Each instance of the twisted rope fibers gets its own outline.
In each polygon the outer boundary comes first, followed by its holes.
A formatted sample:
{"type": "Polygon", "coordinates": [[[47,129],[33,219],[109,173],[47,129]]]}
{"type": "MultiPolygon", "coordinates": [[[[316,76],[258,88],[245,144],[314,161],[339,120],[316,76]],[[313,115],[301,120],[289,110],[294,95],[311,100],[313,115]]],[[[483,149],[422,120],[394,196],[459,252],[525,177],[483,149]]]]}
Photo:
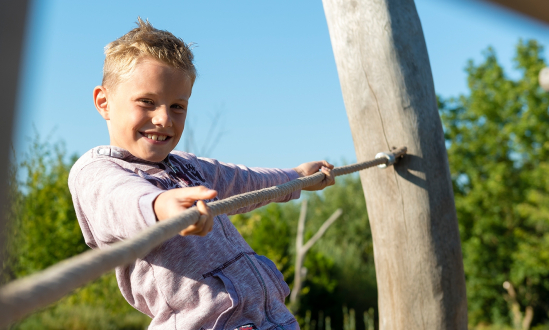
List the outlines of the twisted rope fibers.
{"type": "MultiPolygon", "coordinates": [[[[130,264],[137,259],[146,256],[150,251],[197,221],[200,215],[197,209],[193,207],[172,218],[160,222],[144,230],[132,238],[111,245],[101,250],[91,250],[65,260],[44,270],[27,277],[11,282],[0,289],[0,329],[38,309],[58,300],[75,289],[95,279],[116,267],[130,264]]],[[[280,185],[234,196],[207,204],[215,216],[290,194],[295,191],[320,183],[326,177],[321,171],[312,175],[296,179],[280,185]]],[[[334,168],[333,175],[338,176],[348,174],[378,165],[387,164],[388,158],[378,158],[370,161],[334,168]]],[[[406,154],[406,147],[402,147],[391,152],[396,160],[406,154]]]]}

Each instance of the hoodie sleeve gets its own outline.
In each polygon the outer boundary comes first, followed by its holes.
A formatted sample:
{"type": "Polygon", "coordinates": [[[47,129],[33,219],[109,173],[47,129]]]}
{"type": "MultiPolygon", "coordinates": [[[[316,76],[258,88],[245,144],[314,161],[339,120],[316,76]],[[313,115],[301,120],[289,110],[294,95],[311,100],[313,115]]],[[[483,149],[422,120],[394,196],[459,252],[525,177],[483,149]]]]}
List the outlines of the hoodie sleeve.
{"type": "Polygon", "coordinates": [[[145,228],[155,223],[156,219],[152,205],[155,198],[164,191],[136,174],[112,162],[105,160],[91,162],[75,171],[69,178],[69,185],[78,218],[87,244],[92,248],[101,247],[130,237],[145,228]]]}
{"type": "MultiPolygon", "coordinates": [[[[213,159],[202,158],[198,158],[199,162],[207,181],[212,183],[212,188],[218,191],[218,199],[224,199],[239,194],[270,187],[282,184],[300,177],[293,169],[248,168],[246,166],[227,163],[223,163],[213,159]]],[[[282,197],[278,199],[257,204],[231,212],[230,214],[244,213],[272,202],[286,202],[292,199],[297,199],[300,195],[300,190],[293,193],[282,197]]]]}

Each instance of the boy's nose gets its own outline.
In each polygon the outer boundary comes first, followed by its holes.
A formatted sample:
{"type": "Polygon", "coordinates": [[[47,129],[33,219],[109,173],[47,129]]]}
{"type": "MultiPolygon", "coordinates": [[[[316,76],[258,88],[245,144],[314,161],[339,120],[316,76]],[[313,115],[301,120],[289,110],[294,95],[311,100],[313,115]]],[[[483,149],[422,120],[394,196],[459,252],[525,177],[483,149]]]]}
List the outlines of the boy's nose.
{"type": "Polygon", "coordinates": [[[152,123],[155,125],[165,127],[171,127],[171,119],[167,107],[158,107],[154,112],[153,118],[152,119],[152,123]]]}

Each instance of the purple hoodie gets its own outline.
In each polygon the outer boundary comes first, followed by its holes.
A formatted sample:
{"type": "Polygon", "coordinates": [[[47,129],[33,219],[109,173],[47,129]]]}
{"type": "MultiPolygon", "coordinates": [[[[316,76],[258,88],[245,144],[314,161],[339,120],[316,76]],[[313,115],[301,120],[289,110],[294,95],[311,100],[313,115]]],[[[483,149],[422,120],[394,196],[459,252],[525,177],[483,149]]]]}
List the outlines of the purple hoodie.
{"type": "MultiPolygon", "coordinates": [[[[299,329],[297,322],[283,302],[289,292],[289,288],[273,262],[267,258],[256,254],[238,232],[225,214],[215,217],[213,229],[206,237],[190,236],[177,236],[165,242],[142,259],[138,259],[132,264],[115,269],[119,287],[126,300],[135,308],[153,318],[149,329],[183,329],[188,330],[215,329],[299,329]]],[[[156,218],[153,209],[153,202],[158,195],[168,189],[201,185],[216,190],[220,199],[246,192],[284,183],[298,177],[297,173],[292,170],[253,168],[219,162],[213,159],[199,158],[189,153],[174,151],[161,163],[148,162],[135,157],[121,147],[101,146],[88,151],[72,167],[69,178],[69,186],[76,212],[86,243],[92,248],[108,248],[109,244],[131,237],[144,228],[155,224],[156,218]]],[[[234,213],[248,212],[267,203],[263,203],[238,210],[234,213]]],[[[283,202],[299,197],[298,192],[275,201],[283,202]]]]}

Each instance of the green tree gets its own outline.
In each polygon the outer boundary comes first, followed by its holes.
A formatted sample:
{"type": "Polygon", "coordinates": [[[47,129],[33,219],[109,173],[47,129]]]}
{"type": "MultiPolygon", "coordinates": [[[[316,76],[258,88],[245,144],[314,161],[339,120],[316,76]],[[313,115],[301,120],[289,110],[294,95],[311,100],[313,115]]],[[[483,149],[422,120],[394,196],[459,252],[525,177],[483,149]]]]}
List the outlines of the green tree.
{"type": "Polygon", "coordinates": [[[10,268],[11,276],[20,277],[33,273],[74,255],[81,253],[87,249],[78,225],[70,193],[67,186],[69,170],[74,160],[64,161],[65,153],[61,144],[50,146],[42,142],[37,138],[31,146],[29,151],[29,155],[14,171],[12,182],[15,203],[12,208],[11,221],[13,233],[11,236],[14,241],[11,245],[11,255],[17,259],[10,268]],[[16,182],[18,176],[24,178],[20,184],[16,182]]]}
{"type": "MultiPolygon", "coordinates": [[[[53,145],[43,142],[37,136],[31,146],[27,155],[23,161],[13,165],[10,180],[10,206],[7,210],[9,221],[9,232],[7,246],[9,257],[3,265],[3,282],[16,279],[34,273],[58,262],[87,250],[83,237],[78,224],[67,183],[70,169],[76,158],[67,159],[64,149],[60,143],[53,145]]],[[[151,321],[148,317],[135,310],[127,303],[119,292],[114,274],[110,272],[49,307],[12,326],[13,329],[143,329],[151,321]]]]}
{"type": "Polygon", "coordinates": [[[517,47],[515,63],[519,79],[510,79],[497,60],[495,52],[489,48],[485,53],[485,60],[479,65],[469,62],[467,69],[470,94],[438,101],[446,136],[464,257],[470,322],[475,325],[481,322],[512,324],[513,318],[510,308],[511,300],[503,286],[504,281],[509,281],[515,287],[522,314],[528,305],[534,309],[534,323],[545,322],[549,309],[549,265],[548,245],[549,213],[547,207],[549,184],[547,177],[549,149],[549,94],[540,89],[538,82],[538,73],[545,65],[541,55],[542,47],[535,41],[520,42],[517,47]]]}

